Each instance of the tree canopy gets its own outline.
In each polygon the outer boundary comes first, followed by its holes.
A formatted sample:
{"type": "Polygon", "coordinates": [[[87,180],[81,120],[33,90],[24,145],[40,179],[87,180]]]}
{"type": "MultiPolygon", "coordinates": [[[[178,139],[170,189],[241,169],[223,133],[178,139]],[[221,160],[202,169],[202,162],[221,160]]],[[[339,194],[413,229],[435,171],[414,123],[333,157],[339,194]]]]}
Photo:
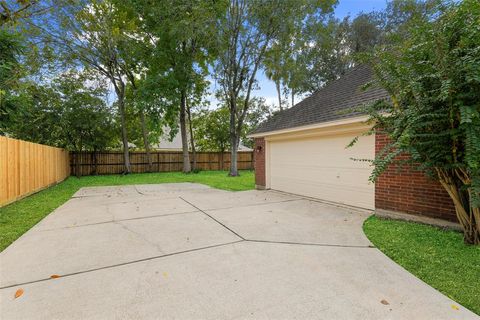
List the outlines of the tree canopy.
{"type": "Polygon", "coordinates": [[[389,92],[392,101],[377,103],[369,109],[374,130],[386,133],[391,141],[377,156],[374,162],[375,168],[372,175],[372,180],[377,179],[388,166],[405,160],[400,155],[409,154],[408,162],[412,163],[442,184],[454,202],[458,219],[465,231],[465,242],[480,244],[480,27],[480,3],[475,0],[466,0],[446,8],[439,8],[437,19],[418,19],[407,28],[408,37],[403,41],[387,45],[375,52],[373,59],[377,82],[389,92]]]}

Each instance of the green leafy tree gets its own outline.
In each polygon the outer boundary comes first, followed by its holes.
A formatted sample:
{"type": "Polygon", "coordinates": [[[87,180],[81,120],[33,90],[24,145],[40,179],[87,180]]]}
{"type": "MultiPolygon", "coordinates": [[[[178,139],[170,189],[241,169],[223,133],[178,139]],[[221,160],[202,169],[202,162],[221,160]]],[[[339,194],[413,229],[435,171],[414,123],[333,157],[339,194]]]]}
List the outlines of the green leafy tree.
{"type": "MultiPolygon", "coordinates": [[[[229,110],[225,104],[215,110],[203,109],[194,114],[193,123],[196,139],[196,143],[199,149],[203,151],[213,151],[224,152],[230,148],[229,119],[229,110]]],[[[271,107],[266,104],[264,98],[255,97],[251,99],[251,106],[245,119],[244,126],[241,133],[241,141],[245,146],[253,148],[253,141],[246,136],[262,122],[271,116],[271,107]]],[[[240,99],[239,103],[244,102],[240,99]]]]}
{"type": "Polygon", "coordinates": [[[58,93],[50,87],[39,85],[33,82],[24,82],[21,87],[17,88],[8,101],[14,108],[10,109],[8,113],[8,118],[4,121],[2,129],[3,133],[9,136],[16,138],[43,144],[56,145],[57,127],[56,125],[57,121],[56,114],[52,112],[59,103],[60,97],[58,93]]]}
{"type": "MultiPolygon", "coordinates": [[[[265,56],[264,67],[267,77],[275,83],[277,92],[279,108],[281,111],[286,101],[282,101],[282,95],[291,95],[291,107],[295,102],[295,95],[303,92],[303,85],[307,84],[305,74],[307,70],[306,57],[310,50],[312,52],[311,57],[319,52],[313,52],[311,48],[316,44],[313,41],[312,32],[315,32],[315,36],[316,40],[326,38],[328,29],[324,27],[333,17],[333,7],[337,1],[323,2],[324,7],[319,7],[319,3],[315,0],[305,1],[298,3],[305,7],[307,13],[304,17],[297,20],[293,20],[287,28],[288,32],[282,32],[267,50],[265,56]],[[323,8],[316,10],[314,8],[323,8]]],[[[314,49],[318,50],[326,44],[323,43],[314,49]]]]}
{"type": "Polygon", "coordinates": [[[296,34],[293,39],[274,43],[267,52],[265,64],[268,77],[275,82],[279,99],[279,105],[282,104],[280,87],[284,86],[283,93],[291,93],[291,105],[294,105],[295,94],[310,94],[343,75],[346,71],[357,64],[365,54],[372,51],[376,46],[391,42],[397,42],[408,38],[409,25],[418,20],[427,19],[433,19],[444,5],[445,1],[441,0],[394,0],[388,2],[386,10],[381,11],[363,12],[354,17],[347,17],[341,20],[337,19],[331,13],[327,12],[319,16],[308,17],[296,29],[296,34]]]}
{"type": "Polygon", "coordinates": [[[358,53],[369,52],[374,49],[375,46],[381,43],[383,35],[382,23],[377,14],[373,13],[361,13],[352,20],[350,27],[348,39],[348,43],[350,51],[353,55],[358,53]]]}
{"type": "MultiPolygon", "coordinates": [[[[33,82],[24,82],[13,97],[13,102],[17,107],[9,113],[9,120],[4,129],[9,136],[25,140],[59,147],[78,152],[87,150],[92,152],[95,161],[97,152],[116,145],[117,138],[112,111],[105,102],[105,85],[96,83],[97,75],[85,71],[81,72],[70,70],[53,79],[47,84],[37,84],[33,82]]],[[[76,157],[73,158],[76,164],[75,172],[80,175],[79,164],[76,157]]]]}
{"type": "Polygon", "coordinates": [[[8,124],[10,117],[10,113],[14,111],[16,107],[14,102],[19,100],[15,92],[18,89],[21,79],[24,75],[24,69],[21,64],[20,59],[24,49],[24,44],[19,34],[10,31],[3,27],[0,31],[0,134],[5,134],[5,128],[8,124]]]}
{"type": "Polygon", "coordinates": [[[73,151],[100,151],[112,146],[116,142],[112,116],[112,111],[107,105],[104,98],[106,94],[105,85],[95,83],[96,76],[88,72],[79,72],[70,70],[53,79],[50,84],[38,85],[31,82],[25,85],[18,93],[16,103],[22,107],[17,109],[11,114],[11,118],[6,130],[9,135],[21,139],[61,147],[73,151]]]}
{"type": "MultiPolygon", "coordinates": [[[[118,135],[113,120],[113,111],[105,104],[106,86],[103,82],[97,83],[98,74],[86,71],[80,72],[71,70],[62,74],[52,82],[52,87],[58,95],[59,101],[51,106],[49,111],[52,115],[54,123],[49,123],[52,127],[47,131],[56,132],[51,137],[51,144],[78,152],[86,150],[93,151],[94,163],[94,169],[92,174],[96,174],[96,153],[106,149],[116,144],[118,135]]],[[[79,162],[75,161],[75,173],[80,176],[79,162]]]]}
{"type": "MultiPolygon", "coordinates": [[[[297,93],[311,93],[319,89],[329,82],[336,79],[352,66],[352,54],[349,46],[350,22],[348,18],[341,20],[334,18],[330,18],[325,24],[310,24],[303,34],[303,45],[299,49],[299,63],[297,69],[293,71],[302,75],[299,82],[294,83],[297,93]]],[[[297,74],[292,77],[299,77],[297,74]]]]}
{"type": "MultiPolygon", "coordinates": [[[[33,20],[38,19],[52,10],[52,3],[48,0],[43,1],[27,0],[14,0],[10,1],[0,1],[0,134],[6,134],[2,128],[9,126],[10,113],[23,106],[14,104],[25,98],[25,94],[29,92],[28,88],[31,84],[27,83],[34,78],[36,82],[40,82],[43,74],[38,71],[44,67],[43,73],[46,75],[46,66],[51,64],[52,61],[47,61],[44,56],[39,54],[39,48],[43,46],[33,39],[28,26],[33,20]]],[[[46,52],[49,50],[44,46],[46,52]]]]}
{"type": "Polygon", "coordinates": [[[16,23],[18,20],[30,18],[40,15],[51,8],[49,1],[29,0],[9,0],[11,1],[0,0],[0,26],[16,23]]]}
{"type": "Polygon", "coordinates": [[[136,147],[145,151],[146,155],[146,159],[149,165],[149,171],[153,170],[152,160],[150,146],[159,142],[160,138],[164,132],[164,128],[176,125],[177,119],[174,108],[163,99],[159,98],[147,85],[145,79],[138,79],[136,77],[127,85],[126,96],[126,118],[127,130],[129,139],[136,147]]]}
{"type": "Polygon", "coordinates": [[[374,57],[377,80],[390,94],[391,103],[379,102],[369,109],[374,126],[374,130],[386,133],[391,141],[376,157],[374,161],[375,168],[370,179],[375,180],[389,165],[402,163],[398,155],[410,154],[408,161],[415,164],[433,178],[439,181],[453,200],[458,220],[463,228],[465,243],[480,245],[480,27],[480,3],[476,0],[466,0],[450,5],[446,11],[440,13],[437,19],[416,20],[406,31],[409,35],[407,40],[377,51],[374,57]]]}
{"type": "Polygon", "coordinates": [[[79,68],[93,68],[102,76],[109,80],[116,94],[118,111],[120,119],[121,134],[124,156],[125,173],[131,173],[127,136],[125,103],[126,88],[130,75],[135,72],[137,66],[130,60],[130,46],[126,43],[140,41],[135,37],[138,29],[136,23],[135,15],[130,11],[112,1],[91,0],[87,2],[81,1],[67,1],[59,3],[59,7],[31,23],[32,35],[35,31],[39,39],[49,45],[57,56],[59,62],[75,65],[79,68]]]}
{"type": "Polygon", "coordinates": [[[211,151],[224,152],[229,149],[230,145],[229,132],[229,111],[225,106],[214,110],[203,109],[193,115],[193,125],[196,138],[196,145],[200,151],[211,151]]]}
{"type": "Polygon", "coordinates": [[[218,19],[225,7],[224,0],[215,2],[198,0],[185,0],[170,2],[160,1],[154,2],[144,0],[140,1],[130,1],[135,11],[141,18],[143,31],[149,36],[148,41],[151,47],[148,65],[147,80],[151,88],[159,91],[178,110],[183,153],[183,172],[191,172],[189,153],[187,120],[188,116],[188,103],[189,97],[195,94],[197,89],[204,80],[208,71],[207,67],[214,57],[217,39],[215,26],[218,19]]]}
{"type": "Polygon", "coordinates": [[[230,131],[231,163],[229,175],[238,176],[237,161],[237,152],[246,116],[250,107],[251,96],[252,91],[256,85],[257,72],[263,68],[268,49],[275,43],[291,40],[295,33],[297,26],[310,16],[318,15],[331,10],[334,1],[290,1],[230,0],[224,17],[220,19],[217,28],[219,33],[218,38],[220,45],[220,53],[215,65],[215,76],[218,82],[223,99],[227,103],[230,113],[230,131]],[[243,97],[243,102],[239,104],[239,97],[243,97]]]}
{"type": "Polygon", "coordinates": [[[449,0],[392,0],[387,3],[387,8],[383,11],[370,13],[369,15],[372,19],[380,23],[381,29],[388,35],[405,39],[409,36],[411,28],[419,21],[435,19],[440,13],[448,7],[449,0]]]}
{"type": "Polygon", "coordinates": [[[258,97],[254,97],[251,101],[251,105],[245,119],[244,127],[242,131],[241,140],[244,146],[254,149],[254,140],[246,137],[250,133],[262,123],[273,115],[272,111],[272,107],[267,104],[264,98],[258,97]]]}

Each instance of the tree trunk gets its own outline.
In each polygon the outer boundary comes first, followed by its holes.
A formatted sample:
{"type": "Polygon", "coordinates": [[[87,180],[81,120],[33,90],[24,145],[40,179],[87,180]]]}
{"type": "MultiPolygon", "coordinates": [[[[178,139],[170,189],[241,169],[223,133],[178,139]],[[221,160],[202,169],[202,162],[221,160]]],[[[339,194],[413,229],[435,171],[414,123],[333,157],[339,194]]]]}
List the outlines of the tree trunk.
{"type": "Polygon", "coordinates": [[[191,169],[189,157],[189,151],[187,135],[186,120],[186,94],[184,90],[181,94],[180,117],[180,124],[182,144],[183,158],[183,173],[187,173],[191,172],[191,169]]]}
{"type": "Polygon", "coordinates": [[[188,121],[189,125],[190,137],[192,152],[193,163],[192,164],[192,170],[195,171],[197,167],[196,151],[194,139],[194,135],[192,122],[191,117],[191,112],[190,107],[187,102],[187,107],[188,121]]]}
{"type": "Polygon", "coordinates": [[[230,170],[229,175],[232,176],[238,176],[237,157],[237,151],[238,147],[237,143],[236,126],[235,116],[236,114],[235,109],[236,111],[236,106],[234,105],[235,101],[231,101],[230,124],[230,137],[231,149],[230,170]],[[233,111],[232,113],[232,109],[233,107],[233,111]]]}
{"type": "Polygon", "coordinates": [[[295,106],[294,105],[294,100],[295,98],[294,97],[295,93],[293,89],[291,91],[291,100],[292,104],[291,107],[295,106]]]}
{"type": "Polygon", "coordinates": [[[129,150],[126,125],[125,105],[124,94],[124,90],[120,91],[122,92],[117,92],[118,101],[119,109],[121,120],[121,125],[122,139],[124,158],[124,165],[125,167],[124,174],[128,174],[131,173],[131,166],[129,156],[129,150]]]}
{"type": "Polygon", "coordinates": [[[282,105],[281,89],[280,82],[278,79],[277,81],[275,81],[276,88],[278,99],[279,106],[279,110],[281,111],[283,110],[282,105]]]}
{"type": "Polygon", "coordinates": [[[229,175],[232,176],[238,176],[238,168],[237,164],[238,156],[238,146],[235,138],[232,140],[231,155],[230,171],[229,175]]]}
{"type": "Polygon", "coordinates": [[[452,188],[456,188],[456,192],[453,193],[456,198],[454,202],[457,217],[461,224],[464,232],[464,242],[467,244],[476,245],[480,245],[480,208],[474,208],[470,206],[470,198],[469,191],[463,190],[457,187],[452,188]],[[466,197],[466,201],[462,201],[462,197],[464,200],[466,197]]]}
{"type": "Polygon", "coordinates": [[[152,162],[151,156],[150,147],[148,139],[148,134],[147,130],[146,125],[144,110],[140,108],[140,116],[142,131],[143,140],[144,144],[144,148],[146,153],[148,164],[148,172],[152,172],[153,165],[152,162]]]}
{"type": "Polygon", "coordinates": [[[465,188],[465,186],[470,184],[470,178],[464,175],[461,180],[456,178],[456,177],[462,174],[451,174],[445,170],[437,169],[437,173],[441,184],[450,196],[454,204],[457,218],[464,232],[464,242],[468,244],[480,245],[480,208],[475,208],[471,206],[471,194],[472,190],[469,188],[465,188]]]}

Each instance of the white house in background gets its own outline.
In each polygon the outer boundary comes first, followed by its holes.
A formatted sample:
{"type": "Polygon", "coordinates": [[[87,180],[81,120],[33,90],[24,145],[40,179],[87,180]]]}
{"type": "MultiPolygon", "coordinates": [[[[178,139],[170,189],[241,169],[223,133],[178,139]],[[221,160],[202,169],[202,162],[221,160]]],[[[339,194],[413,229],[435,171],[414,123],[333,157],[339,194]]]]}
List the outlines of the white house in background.
{"type": "MultiPolygon", "coordinates": [[[[169,137],[170,139],[169,132],[169,128],[165,128],[165,132],[161,137],[159,143],[155,145],[152,145],[152,148],[157,150],[172,151],[181,151],[182,149],[182,145],[181,134],[179,131],[170,142],[169,137]]],[[[253,149],[247,147],[240,143],[238,151],[253,151],[253,149]]]]}
{"type": "Polygon", "coordinates": [[[170,139],[169,132],[169,128],[165,128],[164,130],[164,134],[160,137],[160,140],[158,144],[151,146],[155,149],[160,150],[177,151],[181,151],[182,149],[182,144],[181,135],[179,131],[170,142],[169,137],[170,139]]]}

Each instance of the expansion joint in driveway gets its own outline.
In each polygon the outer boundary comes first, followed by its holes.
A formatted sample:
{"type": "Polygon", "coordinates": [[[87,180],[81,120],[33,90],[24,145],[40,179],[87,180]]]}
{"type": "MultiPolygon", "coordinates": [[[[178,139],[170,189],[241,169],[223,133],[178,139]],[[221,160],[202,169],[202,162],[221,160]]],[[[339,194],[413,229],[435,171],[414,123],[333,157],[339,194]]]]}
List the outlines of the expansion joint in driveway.
{"type": "Polygon", "coordinates": [[[192,203],[181,197],[178,197],[182,200],[204,214],[217,223],[232,233],[238,237],[243,240],[247,240],[245,238],[227,226],[203,210],[196,206],[192,203]]]}
{"type": "Polygon", "coordinates": [[[83,227],[87,227],[97,225],[116,223],[126,221],[149,219],[155,218],[172,216],[177,215],[183,215],[187,214],[198,213],[198,209],[194,211],[190,211],[171,213],[146,216],[137,217],[131,218],[117,219],[105,221],[75,225],[46,229],[42,229],[38,231],[41,232],[45,232],[59,230],[76,228],[83,227]]]}
{"type": "Polygon", "coordinates": [[[242,208],[254,207],[263,206],[281,203],[291,202],[296,201],[301,201],[306,199],[297,198],[299,199],[290,199],[286,200],[274,201],[263,203],[257,203],[245,205],[241,205],[226,207],[222,207],[218,208],[206,209],[209,211],[214,211],[227,210],[229,209],[241,207],[242,208]]]}
{"type": "Polygon", "coordinates": [[[329,244],[315,243],[297,242],[281,241],[263,240],[245,239],[246,242],[261,243],[281,244],[288,245],[297,245],[310,246],[331,247],[353,248],[375,248],[375,246],[371,245],[351,245],[329,244]]]}
{"type": "MultiPolygon", "coordinates": [[[[240,242],[244,242],[244,239],[220,244],[197,248],[181,251],[160,255],[130,261],[111,265],[79,271],[60,275],[60,279],[72,276],[113,268],[149,261],[177,255],[198,251],[220,247],[235,244],[240,242]]],[[[55,279],[50,277],[36,280],[19,283],[0,287],[0,290],[25,285],[41,282],[50,281],[54,281],[58,279],[55,279]]]]}

